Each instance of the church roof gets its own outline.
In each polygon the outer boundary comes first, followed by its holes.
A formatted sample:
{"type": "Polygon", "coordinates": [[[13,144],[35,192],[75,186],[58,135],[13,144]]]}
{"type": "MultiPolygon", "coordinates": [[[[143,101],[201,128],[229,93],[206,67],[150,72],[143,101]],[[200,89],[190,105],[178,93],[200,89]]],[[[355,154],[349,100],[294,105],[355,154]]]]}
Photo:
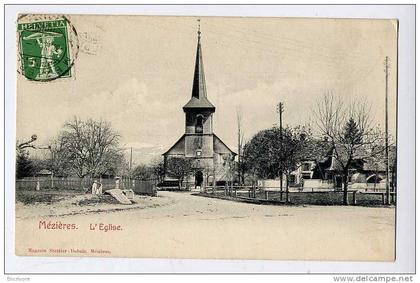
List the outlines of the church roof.
{"type": "Polygon", "coordinates": [[[204,71],[202,55],[200,39],[201,32],[199,30],[198,35],[198,39],[196,55],[195,67],[193,83],[192,92],[192,96],[188,103],[183,107],[184,111],[188,109],[208,109],[215,110],[215,106],[207,99],[205,78],[204,71]]]}
{"type": "Polygon", "coordinates": [[[214,144],[214,151],[218,153],[230,153],[234,156],[238,155],[226,145],[216,134],[213,134],[214,138],[213,142],[214,144]]]}
{"type": "MultiPolygon", "coordinates": [[[[185,156],[185,149],[186,145],[185,140],[186,134],[185,134],[180,137],[177,142],[164,153],[162,155],[166,156],[169,155],[181,156],[185,156]]],[[[238,154],[233,151],[215,134],[212,135],[213,139],[213,148],[214,152],[221,154],[231,153],[234,157],[238,154]]]]}

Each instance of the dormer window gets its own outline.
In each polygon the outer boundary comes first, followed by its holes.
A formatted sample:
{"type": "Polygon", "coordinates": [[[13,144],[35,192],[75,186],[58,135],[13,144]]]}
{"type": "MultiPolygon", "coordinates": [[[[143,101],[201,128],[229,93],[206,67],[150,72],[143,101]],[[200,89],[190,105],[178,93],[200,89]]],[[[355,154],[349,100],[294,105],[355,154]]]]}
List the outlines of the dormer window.
{"type": "Polygon", "coordinates": [[[198,133],[203,133],[203,116],[201,115],[197,115],[196,119],[195,132],[198,133]]]}

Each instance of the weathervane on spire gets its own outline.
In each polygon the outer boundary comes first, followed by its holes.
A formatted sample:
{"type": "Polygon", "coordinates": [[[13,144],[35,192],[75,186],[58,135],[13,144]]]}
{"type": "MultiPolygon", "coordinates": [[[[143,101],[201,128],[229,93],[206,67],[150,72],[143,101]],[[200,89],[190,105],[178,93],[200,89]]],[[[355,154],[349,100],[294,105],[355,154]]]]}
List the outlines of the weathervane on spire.
{"type": "Polygon", "coordinates": [[[198,33],[197,31],[198,37],[201,37],[201,33],[200,28],[201,28],[200,21],[202,20],[198,19],[197,18],[198,26],[198,33]]]}

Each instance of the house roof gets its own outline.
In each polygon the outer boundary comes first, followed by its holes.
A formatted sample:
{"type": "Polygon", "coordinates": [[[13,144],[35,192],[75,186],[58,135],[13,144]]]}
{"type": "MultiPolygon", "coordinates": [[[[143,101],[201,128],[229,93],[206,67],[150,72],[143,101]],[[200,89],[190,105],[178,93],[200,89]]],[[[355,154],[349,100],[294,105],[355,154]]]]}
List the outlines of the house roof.
{"type": "Polygon", "coordinates": [[[202,55],[200,37],[200,33],[199,33],[197,46],[195,66],[194,76],[193,83],[192,92],[192,96],[188,103],[183,107],[184,111],[191,109],[207,109],[215,111],[215,107],[207,98],[205,78],[203,62],[202,55]]]}
{"type": "Polygon", "coordinates": [[[331,142],[323,140],[312,140],[307,143],[303,156],[305,160],[315,160],[320,162],[325,161],[326,158],[330,155],[331,155],[331,151],[333,146],[331,142]]]}
{"type": "Polygon", "coordinates": [[[51,175],[52,173],[51,171],[46,169],[43,169],[39,171],[38,170],[37,175],[51,175]]]}
{"type": "MultiPolygon", "coordinates": [[[[304,156],[303,160],[314,160],[322,163],[326,166],[326,170],[340,170],[340,163],[336,160],[336,156],[345,156],[346,152],[346,149],[344,145],[340,144],[334,146],[331,142],[320,140],[316,140],[309,142],[305,150],[304,156]]],[[[362,147],[357,149],[353,156],[355,164],[353,166],[364,170],[365,171],[385,171],[385,152],[382,148],[376,149],[377,154],[371,158],[369,153],[370,149],[362,147]]],[[[390,146],[389,153],[389,161],[390,167],[394,166],[396,161],[396,146],[390,146]]]]}
{"type": "MultiPolygon", "coordinates": [[[[363,170],[368,171],[386,171],[385,154],[385,152],[381,152],[383,153],[379,155],[374,158],[371,158],[367,159],[365,163],[364,162],[363,170]]],[[[390,146],[389,149],[389,166],[392,167],[396,165],[395,162],[396,162],[397,154],[397,150],[396,146],[390,146]]]]}

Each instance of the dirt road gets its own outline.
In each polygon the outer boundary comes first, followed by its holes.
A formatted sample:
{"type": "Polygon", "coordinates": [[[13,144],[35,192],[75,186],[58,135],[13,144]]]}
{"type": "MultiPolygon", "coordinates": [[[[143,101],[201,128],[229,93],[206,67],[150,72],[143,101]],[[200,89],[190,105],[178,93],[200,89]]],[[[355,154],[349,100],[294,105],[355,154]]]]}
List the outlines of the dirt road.
{"type": "Polygon", "coordinates": [[[167,199],[165,205],[135,210],[33,219],[16,219],[16,252],[21,255],[34,255],[146,257],[250,259],[365,260],[394,260],[394,208],[383,208],[328,206],[277,206],[240,203],[191,195],[191,193],[159,192],[160,197],[167,199]],[[47,223],[66,224],[75,224],[76,229],[47,229],[47,223]],[[119,225],[120,229],[111,230],[119,225]]]}

